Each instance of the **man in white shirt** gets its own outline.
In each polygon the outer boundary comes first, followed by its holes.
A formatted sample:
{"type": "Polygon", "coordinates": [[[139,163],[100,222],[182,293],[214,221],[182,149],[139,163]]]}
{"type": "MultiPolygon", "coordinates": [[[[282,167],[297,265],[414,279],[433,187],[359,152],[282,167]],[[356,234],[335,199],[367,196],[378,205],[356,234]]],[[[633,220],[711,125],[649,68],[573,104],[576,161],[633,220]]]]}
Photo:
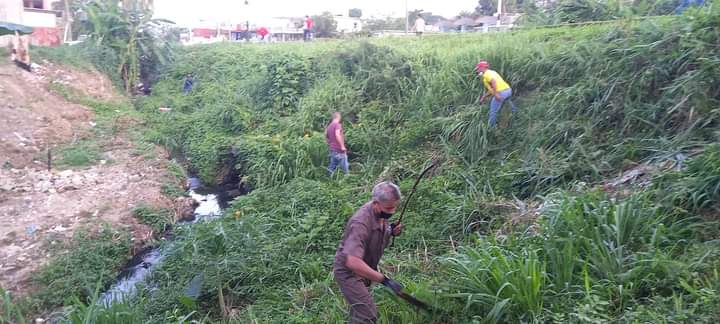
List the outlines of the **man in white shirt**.
{"type": "Polygon", "coordinates": [[[422,36],[422,35],[425,30],[425,20],[420,16],[419,15],[415,22],[414,28],[417,36],[422,36]]]}

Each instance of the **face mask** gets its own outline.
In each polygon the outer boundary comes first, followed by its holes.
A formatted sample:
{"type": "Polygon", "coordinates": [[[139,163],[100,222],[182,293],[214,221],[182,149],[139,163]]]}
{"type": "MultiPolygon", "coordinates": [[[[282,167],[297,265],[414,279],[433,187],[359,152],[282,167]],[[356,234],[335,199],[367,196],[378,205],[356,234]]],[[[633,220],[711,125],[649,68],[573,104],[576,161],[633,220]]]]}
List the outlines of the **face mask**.
{"type": "Polygon", "coordinates": [[[393,213],[386,213],[381,211],[379,215],[377,216],[384,219],[390,219],[388,218],[392,217],[393,213]]]}

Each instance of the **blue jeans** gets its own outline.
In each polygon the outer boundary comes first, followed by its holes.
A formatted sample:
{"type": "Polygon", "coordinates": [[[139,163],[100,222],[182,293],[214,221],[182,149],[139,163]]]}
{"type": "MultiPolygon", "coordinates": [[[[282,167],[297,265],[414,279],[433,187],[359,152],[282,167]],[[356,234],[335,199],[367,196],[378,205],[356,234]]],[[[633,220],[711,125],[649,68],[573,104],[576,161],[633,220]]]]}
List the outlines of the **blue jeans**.
{"type": "Polygon", "coordinates": [[[330,156],[329,154],[330,161],[328,169],[328,175],[331,177],[338,165],[340,166],[345,174],[348,174],[349,168],[347,154],[338,152],[330,151],[330,156]]]}
{"type": "Polygon", "coordinates": [[[501,100],[497,100],[494,95],[490,103],[489,120],[489,127],[491,128],[495,127],[497,120],[497,116],[501,109],[503,104],[506,100],[510,103],[512,113],[516,113],[517,109],[513,102],[509,99],[512,95],[512,89],[508,88],[509,89],[504,90],[499,93],[501,100]]]}
{"type": "Polygon", "coordinates": [[[683,13],[687,8],[694,6],[701,6],[704,4],[704,0],[682,0],[677,8],[675,9],[675,13],[679,15],[683,13]]]}

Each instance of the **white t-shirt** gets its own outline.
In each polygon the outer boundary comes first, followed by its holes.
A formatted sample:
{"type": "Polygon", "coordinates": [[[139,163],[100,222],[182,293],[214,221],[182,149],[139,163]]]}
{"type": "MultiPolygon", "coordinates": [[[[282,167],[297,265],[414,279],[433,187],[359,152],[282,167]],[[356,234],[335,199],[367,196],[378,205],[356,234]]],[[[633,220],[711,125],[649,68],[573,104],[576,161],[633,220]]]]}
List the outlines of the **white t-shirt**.
{"type": "Polygon", "coordinates": [[[425,30],[425,23],[424,19],[420,17],[421,18],[416,19],[415,24],[415,31],[418,32],[424,32],[425,30]]]}

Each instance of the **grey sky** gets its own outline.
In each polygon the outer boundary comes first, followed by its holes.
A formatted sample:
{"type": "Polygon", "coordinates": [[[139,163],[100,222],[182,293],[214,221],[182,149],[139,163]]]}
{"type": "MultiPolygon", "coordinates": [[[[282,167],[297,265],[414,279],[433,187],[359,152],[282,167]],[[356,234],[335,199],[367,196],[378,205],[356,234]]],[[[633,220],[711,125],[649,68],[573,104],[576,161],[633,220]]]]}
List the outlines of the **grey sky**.
{"type": "MultiPolygon", "coordinates": [[[[245,20],[247,16],[262,18],[282,16],[300,16],[317,14],[326,11],[347,14],[348,8],[359,8],[363,10],[363,17],[376,16],[404,16],[406,0],[310,0],[306,1],[294,0],[248,0],[249,5],[244,5],[244,0],[155,0],[155,17],[160,18],[165,18],[173,20],[181,24],[195,22],[199,20],[222,21],[240,21],[245,20]]],[[[409,10],[421,9],[448,17],[456,15],[463,10],[472,11],[477,4],[477,0],[407,0],[409,10]]]]}

